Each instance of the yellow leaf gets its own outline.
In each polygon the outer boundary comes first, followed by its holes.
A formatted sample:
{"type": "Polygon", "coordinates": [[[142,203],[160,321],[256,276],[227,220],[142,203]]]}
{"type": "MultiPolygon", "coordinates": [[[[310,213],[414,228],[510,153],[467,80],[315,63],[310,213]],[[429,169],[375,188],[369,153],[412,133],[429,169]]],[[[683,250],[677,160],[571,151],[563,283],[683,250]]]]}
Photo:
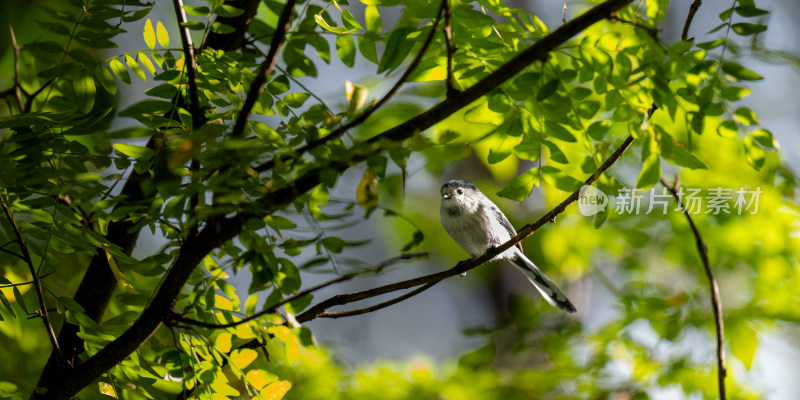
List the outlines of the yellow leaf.
{"type": "Polygon", "coordinates": [[[361,180],[358,185],[356,196],[358,205],[368,211],[377,207],[379,200],[377,189],[378,180],[376,176],[368,169],[364,173],[361,180]]]}
{"type": "Polygon", "coordinates": [[[261,391],[261,397],[266,400],[278,400],[282,399],[287,392],[291,389],[292,383],[287,381],[279,381],[271,384],[261,391]]]}
{"type": "Polygon", "coordinates": [[[158,42],[162,47],[167,48],[169,47],[169,36],[167,31],[163,24],[159,21],[156,28],[156,35],[158,42]]]}
{"type": "Polygon", "coordinates": [[[259,354],[255,350],[251,349],[237,349],[232,352],[230,356],[230,362],[236,367],[242,370],[255,360],[259,354]]]}
{"type": "Polygon", "coordinates": [[[258,369],[254,369],[247,372],[246,377],[249,384],[253,386],[256,390],[260,391],[269,384],[278,380],[277,376],[268,372],[264,370],[258,369]]]}
{"type": "Polygon", "coordinates": [[[108,396],[115,398],[119,398],[118,397],[114,388],[109,384],[105,382],[98,382],[100,392],[105,395],[108,396]]]}
{"type": "Polygon", "coordinates": [[[215,343],[215,348],[223,353],[227,353],[231,350],[232,346],[232,339],[233,335],[227,332],[223,332],[216,338],[215,343]]]}
{"type": "Polygon", "coordinates": [[[155,76],[156,75],[156,71],[155,66],[149,58],[143,52],[139,52],[138,55],[139,60],[142,64],[151,74],[155,76]]]}
{"type": "Polygon", "coordinates": [[[156,40],[155,32],[152,25],[151,19],[147,19],[144,28],[143,36],[147,46],[152,50],[155,46],[156,40]]]}
{"type": "Polygon", "coordinates": [[[122,274],[112,255],[106,251],[107,258],[109,266],[112,272],[120,286],[124,289],[130,293],[135,294],[139,293],[127,282],[127,278],[122,274]]]}

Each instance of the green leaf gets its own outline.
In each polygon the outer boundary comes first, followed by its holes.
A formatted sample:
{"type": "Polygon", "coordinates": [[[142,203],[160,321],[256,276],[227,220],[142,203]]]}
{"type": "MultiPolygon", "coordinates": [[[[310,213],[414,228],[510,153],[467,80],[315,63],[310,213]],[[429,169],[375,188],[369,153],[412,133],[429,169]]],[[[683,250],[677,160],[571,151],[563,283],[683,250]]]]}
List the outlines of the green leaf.
{"type": "Polygon", "coordinates": [[[169,36],[167,31],[164,25],[159,21],[156,28],[156,37],[159,44],[164,48],[169,48],[169,36]]]}
{"type": "Polygon", "coordinates": [[[169,99],[173,98],[177,94],[178,90],[175,86],[171,84],[166,83],[155,87],[148,89],[145,93],[150,96],[169,99]]]}
{"type": "Polygon", "coordinates": [[[765,151],[756,143],[755,138],[751,135],[747,135],[749,136],[745,137],[744,144],[746,159],[747,161],[754,169],[759,170],[763,167],[766,157],[765,151]]]}
{"type": "Polygon", "coordinates": [[[129,55],[126,55],[125,58],[128,66],[134,74],[140,78],[141,80],[146,81],[146,76],[144,72],[135,59],[129,55]]]}
{"type": "Polygon", "coordinates": [[[79,72],[77,77],[73,78],[73,90],[76,102],[80,112],[86,114],[93,108],[96,94],[96,86],[92,74],[85,70],[79,72]]]}
{"type": "Polygon", "coordinates": [[[642,169],[637,180],[637,188],[640,190],[648,189],[659,182],[661,175],[661,168],[658,155],[656,154],[650,154],[644,161],[642,169]]]}
{"type": "Polygon", "coordinates": [[[342,12],[342,19],[345,26],[355,31],[360,30],[365,30],[357,21],[354,17],[349,10],[345,9],[342,12]]]}
{"type": "Polygon", "coordinates": [[[375,42],[373,39],[367,36],[359,36],[357,40],[358,49],[362,56],[367,60],[375,64],[378,64],[377,52],[375,42]]]}
{"type": "Polygon", "coordinates": [[[754,6],[746,5],[748,6],[739,6],[734,9],[736,13],[743,17],[754,17],[764,15],[769,13],[768,11],[758,8],[754,6]]]}
{"type": "Polygon", "coordinates": [[[215,13],[221,17],[230,18],[236,17],[244,14],[245,10],[228,5],[223,4],[219,6],[214,9],[214,13],[215,13]]]}
{"type": "Polygon", "coordinates": [[[540,143],[536,140],[530,139],[526,139],[523,143],[519,144],[513,148],[513,153],[518,157],[522,159],[533,161],[538,160],[540,156],[541,148],[540,143]]]}
{"type": "Polygon", "coordinates": [[[779,144],[775,139],[772,133],[768,130],[763,129],[759,129],[750,133],[751,137],[762,146],[773,149],[779,149],[779,144]]]}
{"type": "Polygon", "coordinates": [[[341,253],[346,242],[342,238],[334,237],[330,237],[326,237],[321,240],[322,244],[329,250],[334,253],[341,253]]]}
{"type": "Polygon", "coordinates": [[[549,81],[542,86],[537,94],[536,100],[540,102],[554,94],[558,88],[559,84],[559,79],[555,78],[549,81]]]}
{"type": "Polygon", "coordinates": [[[211,26],[211,31],[218,34],[223,35],[230,34],[236,32],[236,28],[230,25],[219,22],[213,22],[211,26]]]}
{"type": "Polygon", "coordinates": [[[727,75],[730,80],[735,81],[754,81],[763,79],[764,77],[751,70],[744,67],[737,63],[731,62],[722,62],[721,67],[722,71],[727,75]]]}
{"type": "Polygon", "coordinates": [[[356,29],[349,29],[345,27],[340,27],[330,24],[325,20],[321,14],[314,14],[314,18],[318,25],[327,31],[339,34],[351,33],[356,29]]]}
{"type": "Polygon", "coordinates": [[[186,6],[184,5],[183,7],[186,12],[191,15],[198,16],[202,16],[200,17],[206,16],[211,12],[209,8],[207,7],[200,7],[186,6]]]}
{"type": "Polygon", "coordinates": [[[533,188],[533,186],[539,184],[538,173],[537,169],[531,169],[516,177],[501,190],[496,194],[499,196],[511,199],[520,202],[526,199],[530,194],[533,188]]]}
{"type": "Polygon", "coordinates": [[[717,128],[717,132],[719,136],[726,137],[735,137],[738,131],[738,127],[734,121],[729,120],[725,120],[720,123],[717,128]]]}
{"type": "Polygon", "coordinates": [[[367,31],[376,33],[380,33],[382,29],[382,23],[380,15],[377,7],[373,5],[368,5],[365,10],[365,19],[367,27],[367,31]]]}
{"type": "Polygon", "coordinates": [[[736,33],[743,36],[747,36],[752,35],[766,31],[768,29],[765,25],[749,23],[736,23],[731,26],[731,29],[736,33]]]}
{"type": "Polygon", "coordinates": [[[505,119],[503,114],[495,112],[489,109],[487,98],[480,98],[477,105],[467,110],[464,115],[464,120],[471,123],[484,124],[499,125],[503,123],[505,119]]]}
{"type": "Polygon", "coordinates": [[[553,121],[549,120],[545,122],[545,131],[547,135],[558,139],[563,141],[570,142],[576,142],[577,140],[572,133],[571,133],[565,128],[559,124],[553,121]]]}
{"type": "Polygon", "coordinates": [[[116,85],[113,78],[112,74],[100,63],[94,70],[94,77],[107,92],[112,95],[112,96],[116,94],[116,85]]]}
{"type": "Polygon", "coordinates": [[[391,34],[388,40],[383,54],[380,61],[377,72],[381,73],[385,71],[391,71],[400,65],[405,58],[409,55],[410,51],[415,41],[407,39],[407,36],[411,33],[417,31],[410,28],[405,27],[394,30],[391,34]]]}
{"type": "Polygon", "coordinates": [[[589,119],[593,118],[596,114],[600,107],[600,103],[596,101],[584,101],[579,104],[577,108],[577,112],[579,116],[585,119],[589,119]]]}
{"type": "Polygon", "coordinates": [[[114,74],[121,80],[127,84],[131,84],[131,79],[129,73],[124,65],[120,61],[115,58],[111,60],[109,65],[114,74]]]}
{"type": "Polygon", "coordinates": [[[345,35],[338,35],[335,40],[337,54],[342,61],[345,65],[352,68],[354,66],[355,58],[355,45],[352,37],[345,35]]]}
{"type": "Polygon", "coordinates": [[[755,113],[750,109],[746,107],[741,107],[736,110],[734,114],[734,118],[741,123],[745,125],[759,125],[760,123],[755,113]]]}
{"type": "Polygon", "coordinates": [[[601,120],[603,121],[597,121],[591,124],[587,129],[587,133],[590,137],[596,141],[601,141],[610,130],[612,123],[609,121],[601,120]]]}
{"type": "Polygon", "coordinates": [[[661,147],[660,152],[664,159],[674,165],[685,167],[691,169],[707,169],[706,165],[700,160],[688,151],[677,144],[670,135],[663,133],[659,143],[661,147]]]}
{"type": "Polygon", "coordinates": [[[156,36],[155,31],[153,27],[151,19],[148,18],[145,23],[143,34],[146,45],[152,50],[155,48],[156,40],[156,36]]]}
{"type": "Polygon", "coordinates": [[[743,87],[728,86],[721,90],[721,96],[725,99],[729,101],[737,101],[751,93],[751,89],[743,87]]]}
{"type": "Polygon", "coordinates": [[[550,160],[563,164],[568,164],[568,160],[565,154],[561,151],[557,145],[549,141],[544,141],[544,143],[550,151],[550,160]]]}
{"type": "Polygon", "coordinates": [[[137,160],[148,160],[153,157],[155,153],[150,149],[146,147],[122,143],[113,144],[114,149],[123,155],[131,157],[137,160]]]}
{"type": "Polygon", "coordinates": [[[296,108],[301,107],[306,100],[310,97],[310,93],[301,92],[296,93],[292,93],[285,96],[283,100],[289,107],[296,108]]]}

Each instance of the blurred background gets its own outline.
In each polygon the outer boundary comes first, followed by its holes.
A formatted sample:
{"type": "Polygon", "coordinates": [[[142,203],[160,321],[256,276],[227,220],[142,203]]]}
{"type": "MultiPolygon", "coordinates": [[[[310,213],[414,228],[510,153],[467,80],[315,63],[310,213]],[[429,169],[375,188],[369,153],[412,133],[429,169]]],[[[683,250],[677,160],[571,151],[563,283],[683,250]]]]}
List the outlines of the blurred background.
{"type": "MultiPolygon", "coordinates": [[[[546,304],[522,275],[505,262],[485,265],[464,276],[448,279],[419,295],[381,311],[342,319],[311,321],[308,326],[339,363],[354,368],[385,363],[447,365],[468,351],[493,343],[498,354],[494,364],[512,366],[519,361],[513,347],[524,337],[528,342],[527,367],[546,364],[547,352],[534,349],[565,345],[570,356],[596,353],[597,336],[605,338],[607,362],[600,377],[612,383],[640,376],[643,359],[667,369],[679,363],[695,364],[694,374],[714,386],[715,344],[706,279],[684,217],[676,213],[639,216],[610,214],[606,224],[595,230],[593,219],[579,215],[574,204],[568,212],[524,242],[526,252],[568,295],[580,311],[569,316],[546,304]]],[[[729,331],[729,375],[736,384],[770,399],[800,399],[800,360],[798,234],[795,192],[786,189],[778,175],[758,172],[741,162],[742,150],[711,132],[698,139],[699,157],[711,167],[708,171],[682,171],[683,186],[764,189],[758,215],[699,216],[695,219],[709,247],[710,260],[719,280],[729,331]]],[[[331,256],[330,262],[307,269],[302,279],[305,287],[331,279],[337,273],[374,264],[398,255],[417,229],[426,237],[414,251],[428,252],[429,258],[398,263],[381,276],[360,278],[317,292],[315,302],[339,293],[356,291],[449,268],[468,256],[449,239],[438,222],[439,186],[450,178],[471,181],[496,202],[517,228],[532,222],[567,196],[546,183],[520,204],[495,195],[515,175],[537,165],[510,159],[494,166],[486,163],[488,145],[478,142],[465,145],[459,152],[415,154],[408,162],[406,179],[394,165],[380,185],[380,207],[367,220],[359,207],[347,210],[365,169],[351,168],[334,188],[326,213],[350,212],[346,220],[319,225],[300,215],[289,216],[311,235],[342,225],[335,235],[352,240],[372,240],[367,244],[336,254],[308,254],[308,260],[331,256]],[[385,216],[386,209],[401,216],[385,216]]],[[[759,0],[756,5],[771,12],[763,19],[770,29],[756,36],[757,43],[742,41],[728,48],[728,56],[763,75],[766,79],[748,84],[753,93],[742,101],[781,142],[780,160],[791,172],[800,168],[800,144],[797,127],[800,122],[800,52],[799,3],[793,0],[759,0]]],[[[358,58],[352,70],[333,57],[329,65],[317,61],[320,79],[306,77],[298,79],[336,111],[346,110],[345,80],[368,87],[371,99],[381,97],[402,72],[380,77],[372,64],[358,58]]],[[[392,106],[360,127],[361,136],[396,124],[439,100],[426,95],[424,84],[406,84],[392,106]]],[[[699,10],[689,33],[699,42],[711,40],[706,33],[721,23],[718,16],[731,1],[705,1],[699,10]]],[[[509,0],[509,6],[533,11],[553,30],[562,23],[562,1],[509,0]]],[[[691,1],[683,0],[670,3],[660,38],[666,44],[678,42],[691,1]]],[[[638,149],[632,149],[609,173],[621,183],[634,188],[640,166],[638,149]]],[[[454,117],[436,127],[460,132],[465,142],[488,132],[491,127],[458,122],[454,117]]],[[[119,87],[119,110],[144,98],[144,91],[154,83],[135,81],[133,85],[119,87]]],[[[131,25],[117,53],[144,48],[141,20],[131,25]]],[[[159,1],[149,17],[161,21],[178,38],[171,2],[159,1]]],[[[648,392],[654,398],[688,398],[677,385],[666,385],[648,392]]],[[[133,256],[146,256],[163,243],[159,237],[144,236],[133,256]]],[[[230,279],[245,300],[250,279],[246,269],[230,279]]],[[[567,1],[567,19],[590,6],[585,1],[567,1]]],[[[391,26],[400,9],[382,12],[383,26],[391,26]]],[[[352,0],[349,7],[358,20],[363,17],[363,4],[352,0]]],[[[675,172],[664,165],[665,176],[671,181],[675,172]]],[[[2,62],[11,62],[5,47],[2,62]]],[[[671,376],[678,383],[690,379],[671,376]]],[[[8,43],[6,30],[0,43],[8,43]]]]}

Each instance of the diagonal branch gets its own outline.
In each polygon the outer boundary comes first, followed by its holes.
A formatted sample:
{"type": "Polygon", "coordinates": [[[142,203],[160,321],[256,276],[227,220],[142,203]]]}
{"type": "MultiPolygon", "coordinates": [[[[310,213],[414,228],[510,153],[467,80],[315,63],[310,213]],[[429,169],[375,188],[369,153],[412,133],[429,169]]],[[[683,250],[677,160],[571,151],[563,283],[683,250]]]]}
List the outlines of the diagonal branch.
{"type": "Polygon", "coordinates": [[[720,400],[726,400],[725,381],[727,373],[724,348],[724,326],[722,309],[718,284],[711,268],[708,256],[707,248],[696,225],[685,207],[681,197],[679,185],[679,180],[677,177],[675,184],[671,185],[662,177],[659,182],[668,190],[669,190],[678,203],[683,213],[686,217],[695,238],[696,245],[706,274],[709,281],[709,286],[712,308],[715,319],[717,348],[718,382],[720,400]]]}
{"type": "MultiPolygon", "coordinates": [[[[406,289],[422,285],[434,284],[444,279],[464,273],[492,259],[497,255],[510,248],[531,235],[538,229],[547,223],[555,221],[556,217],[565,211],[568,206],[579,198],[580,190],[574,192],[559,204],[532,224],[526,225],[519,230],[516,236],[499,246],[489,249],[479,257],[458,263],[455,267],[448,270],[402,281],[358,292],[337,295],[318,303],[296,317],[297,321],[301,323],[325,316],[325,310],[333,306],[342,305],[366,299],[399,290],[406,289]]],[[[585,184],[590,185],[594,182],[618,160],[619,160],[635,139],[630,135],[590,177],[586,179],[585,184]]],[[[346,316],[344,313],[338,316],[346,316]]]]}
{"type": "Polygon", "coordinates": [[[196,77],[196,66],[195,53],[189,29],[187,25],[187,18],[183,7],[182,0],[173,0],[173,5],[179,26],[179,30],[182,42],[185,63],[184,63],[187,73],[189,89],[190,106],[190,112],[192,116],[192,128],[197,129],[202,123],[203,119],[202,111],[200,107],[198,89],[196,77]]]}
{"type": "MultiPolygon", "coordinates": [[[[689,40],[688,36],[688,32],[693,20],[696,13],[699,9],[702,4],[702,0],[694,0],[690,7],[682,32],[681,37],[682,40],[689,40]]],[[[694,40],[694,37],[690,38],[694,40]]]]}
{"type": "MultiPolygon", "coordinates": [[[[434,21],[430,32],[417,55],[403,74],[389,91],[379,100],[367,109],[346,124],[336,129],[328,135],[317,140],[308,143],[295,151],[291,152],[292,157],[297,157],[332,140],[339,138],[350,129],[362,123],[382,106],[395,94],[411,75],[423,58],[433,38],[435,33],[444,9],[448,3],[448,0],[442,0],[442,4],[434,21]]],[[[272,169],[279,162],[283,161],[288,156],[276,156],[276,158],[254,168],[258,173],[272,169]]]]}
{"type": "Polygon", "coordinates": [[[36,312],[41,316],[53,348],[63,359],[63,355],[57,339],[55,332],[49,319],[48,312],[43,292],[40,278],[37,274],[36,269],[32,261],[28,247],[17,224],[15,219],[3,196],[0,194],[0,204],[15,234],[24,260],[30,270],[37,295],[41,309],[36,312]]]}
{"type": "Polygon", "coordinates": [[[427,257],[428,253],[407,253],[386,260],[374,266],[366,271],[362,271],[345,274],[341,276],[301,291],[296,294],[285,299],[274,305],[264,309],[257,313],[237,321],[223,324],[209,323],[181,316],[177,314],[173,314],[170,318],[177,322],[209,329],[221,329],[233,327],[249,322],[262,316],[275,313],[281,306],[294,301],[300,298],[329,286],[346,281],[366,273],[379,274],[386,268],[402,260],[407,260],[417,258],[427,257]]]}
{"type": "Polygon", "coordinates": [[[235,122],[232,132],[232,136],[235,137],[243,135],[245,126],[251,114],[253,108],[269,76],[273,70],[277,60],[279,52],[284,42],[286,32],[290,28],[291,20],[297,0],[287,0],[282,12],[278,20],[268,53],[266,58],[260,65],[259,70],[254,80],[251,84],[241,110],[235,122]]]}
{"type": "Polygon", "coordinates": [[[17,101],[20,113],[25,113],[27,109],[25,108],[25,104],[22,100],[22,89],[19,80],[20,71],[19,64],[19,60],[21,52],[21,47],[18,45],[13,27],[9,25],[10,36],[13,49],[13,53],[14,73],[13,79],[14,83],[13,88],[15,98],[17,101]]]}

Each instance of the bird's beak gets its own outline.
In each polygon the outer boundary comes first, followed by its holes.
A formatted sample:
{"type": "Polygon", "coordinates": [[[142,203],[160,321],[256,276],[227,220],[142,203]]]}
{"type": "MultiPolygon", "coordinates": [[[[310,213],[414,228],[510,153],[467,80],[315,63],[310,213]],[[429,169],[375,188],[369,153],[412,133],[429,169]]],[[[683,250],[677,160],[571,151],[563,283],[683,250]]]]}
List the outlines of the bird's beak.
{"type": "Polygon", "coordinates": [[[451,195],[449,194],[443,194],[442,197],[443,200],[446,200],[451,198],[451,195]]]}

